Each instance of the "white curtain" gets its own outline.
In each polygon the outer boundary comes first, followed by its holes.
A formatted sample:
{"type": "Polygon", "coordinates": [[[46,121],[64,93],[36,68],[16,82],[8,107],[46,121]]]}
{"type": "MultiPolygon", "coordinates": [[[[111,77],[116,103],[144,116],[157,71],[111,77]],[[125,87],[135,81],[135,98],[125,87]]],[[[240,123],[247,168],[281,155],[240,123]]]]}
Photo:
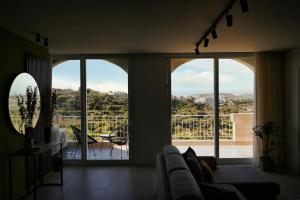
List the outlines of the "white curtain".
{"type": "MultiPolygon", "coordinates": [[[[262,125],[267,122],[272,121],[274,122],[282,128],[281,134],[283,134],[283,69],[283,54],[278,52],[261,52],[256,54],[255,59],[255,77],[256,97],[255,101],[256,107],[256,125],[262,125]]],[[[275,166],[279,167],[284,164],[284,146],[283,142],[272,152],[272,156],[275,162],[275,166]]],[[[258,138],[254,138],[254,164],[259,167],[259,153],[261,144],[258,138]]]]}

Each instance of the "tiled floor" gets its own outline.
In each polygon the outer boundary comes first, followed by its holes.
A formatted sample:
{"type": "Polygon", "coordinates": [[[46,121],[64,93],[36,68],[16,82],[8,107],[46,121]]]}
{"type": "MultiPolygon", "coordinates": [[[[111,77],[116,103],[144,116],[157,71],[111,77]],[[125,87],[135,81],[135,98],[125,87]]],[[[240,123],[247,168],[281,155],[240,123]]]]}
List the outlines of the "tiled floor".
{"type": "MultiPolygon", "coordinates": [[[[44,186],[39,188],[37,194],[37,200],[152,200],[156,199],[155,184],[155,169],[146,167],[108,167],[65,167],[64,180],[64,187],[56,186],[50,186],[52,187],[44,186]]],[[[32,199],[32,196],[25,199],[28,200],[32,199]]]]}
{"type": "MultiPolygon", "coordinates": [[[[115,145],[113,149],[111,156],[110,154],[110,150],[111,152],[109,145],[104,145],[102,149],[101,148],[101,143],[95,143],[97,144],[93,144],[94,151],[92,148],[88,149],[87,156],[88,160],[127,160],[129,159],[129,155],[126,149],[125,144],[122,148],[122,151],[120,146],[115,145]]],[[[76,155],[75,153],[73,144],[69,144],[63,151],[63,159],[66,160],[80,159],[81,157],[81,148],[79,147],[76,152],[76,155]]]]}
{"type": "MultiPolygon", "coordinates": [[[[127,153],[126,146],[122,146],[122,151],[120,146],[115,145],[112,152],[112,155],[110,155],[110,147],[108,143],[103,146],[101,151],[101,143],[93,144],[94,152],[91,147],[88,151],[88,160],[129,160],[129,154],[127,153]]],[[[249,158],[253,157],[253,145],[220,145],[220,158],[249,158]]],[[[81,159],[81,152],[80,148],[77,149],[76,154],[73,150],[74,144],[70,143],[64,150],[63,157],[66,160],[81,159]]],[[[197,155],[214,155],[214,145],[198,145],[196,146],[191,146],[195,151],[197,155]]],[[[186,152],[184,151],[188,148],[188,145],[183,146],[176,146],[182,152],[186,152]]]]}
{"type": "MultiPolygon", "coordinates": [[[[65,167],[64,180],[64,187],[50,187],[44,186],[39,189],[37,193],[37,199],[40,200],[100,200],[152,200],[156,199],[155,180],[155,167],[142,167],[124,166],[120,167],[110,166],[96,166],[94,167],[65,167]]],[[[282,173],[274,173],[265,173],[279,183],[281,187],[281,194],[278,198],[278,200],[300,200],[300,177],[298,177],[282,173]]],[[[32,199],[32,196],[26,199],[27,200],[32,199]]]]}
{"type": "MultiPolygon", "coordinates": [[[[220,147],[220,158],[249,158],[253,157],[253,146],[251,145],[223,145],[221,146],[220,147]]],[[[214,155],[214,146],[212,145],[203,145],[201,146],[190,146],[193,148],[197,155],[201,156],[210,155],[214,155]]],[[[185,152],[188,147],[189,146],[177,146],[177,147],[180,151],[181,152],[185,152]]]]}

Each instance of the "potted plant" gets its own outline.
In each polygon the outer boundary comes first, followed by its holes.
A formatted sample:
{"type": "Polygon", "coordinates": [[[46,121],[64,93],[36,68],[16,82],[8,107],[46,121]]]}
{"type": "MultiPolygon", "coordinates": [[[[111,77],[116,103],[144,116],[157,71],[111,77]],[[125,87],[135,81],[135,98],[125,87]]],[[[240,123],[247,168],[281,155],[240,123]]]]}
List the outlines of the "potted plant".
{"type": "Polygon", "coordinates": [[[56,105],[56,98],[57,100],[56,90],[51,90],[51,89],[46,92],[46,100],[48,101],[47,106],[47,117],[44,130],[44,138],[46,143],[48,143],[52,140],[51,139],[52,121],[55,113],[56,105]]]}
{"type": "Polygon", "coordinates": [[[20,127],[19,128],[22,133],[25,131],[25,146],[31,148],[31,147],[33,143],[33,118],[35,114],[36,107],[37,101],[37,95],[38,91],[37,87],[34,87],[34,89],[30,86],[29,85],[26,89],[26,108],[24,105],[24,98],[21,94],[17,96],[19,111],[19,112],[21,119],[20,127]]]}
{"type": "Polygon", "coordinates": [[[273,170],[274,162],[270,154],[275,148],[279,143],[279,141],[281,137],[279,133],[280,129],[274,122],[268,122],[263,125],[258,125],[253,128],[253,131],[254,135],[260,138],[262,142],[262,148],[260,152],[260,161],[262,170],[267,171],[271,171],[273,170]]]}

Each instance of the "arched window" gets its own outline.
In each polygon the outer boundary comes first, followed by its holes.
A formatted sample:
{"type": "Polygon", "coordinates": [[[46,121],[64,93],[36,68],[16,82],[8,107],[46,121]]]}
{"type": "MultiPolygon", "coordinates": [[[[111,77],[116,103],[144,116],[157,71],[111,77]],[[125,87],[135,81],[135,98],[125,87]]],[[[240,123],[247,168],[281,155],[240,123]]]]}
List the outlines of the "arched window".
{"type": "Polygon", "coordinates": [[[172,95],[171,99],[172,117],[172,143],[178,147],[182,152],[189,146],[193,146],[198,155],[215,155],[221,158],[253,158],[253,140],[252,131],[254,115],[254,74],[252,68],[237,59],[215,59],[201,59],[191,59],[187,60],[181,59],[173,62],[171,81],[172,95]]]}
{"type": "Polygon", "coordinates": [[[64,159],[74,159],[101,160],[117,160],[129,158],[128,149],[128,76],[126,67],[121,67],[109,61],[100,59],[84,59],[84,66],[80,60],[70,60],[60,63],[53,68],[52,81],[52,88],[56,91],[57,99],[57,103],[55,119],[55,128],[59,137],[66,141],[64,144],[64,159]],[[86,131],[82,127],[82,123],[86,123],[86,131]],[[83,144],[83,137],[86,137],[86,144],[83,144]],[[81,148],[86,150],[81,152],[81,148]],[[86,104],[81,103],[86,101],[86,104]],[[85,153],[86,156],[81,156],[85,153]],[[85,108],[86,112],[82,109],[85,108]]]}

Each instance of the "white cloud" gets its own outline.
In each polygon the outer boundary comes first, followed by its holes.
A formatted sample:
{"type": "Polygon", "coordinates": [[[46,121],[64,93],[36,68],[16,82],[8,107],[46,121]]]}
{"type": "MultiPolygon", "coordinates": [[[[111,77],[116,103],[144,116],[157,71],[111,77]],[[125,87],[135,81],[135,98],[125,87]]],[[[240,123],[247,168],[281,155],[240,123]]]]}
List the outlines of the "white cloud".
{"type": "MultiPolygon", "coordinates": [[[[107,82],[97,83],[87,83],[87,88],[90,88],[97,91],[105,92],[114,91],[112,92],[117,91],[127,92],[128,90],[127,84],[125,84],[121,82],[117,82],[105,81],[107,82]]],[[[80,85],[79,81],[68,80],[64,80],[57,78],[53,78],[52,83],[52,87],[55,88],[64,89],[68,89],[79,90],[77,89],[81,86],[80,85]]]]}
{"type": "MultiPolygon", "coordinates": [[[[185,73],[176,73],[172,74],[172,80],[173,84],[188,85],[193,86],[198,85],[207,86],[213,84],[213,72],[211,71],[206,71],[198,73],[194,71],[190,70],[187,70],[183,72],[185,73]]],[[[220,84],[230,84],[235,82],[236,78],[236,77],[230,74],[220,74],[219,76],[219,80],[220,84]]]]}
{"type": "Polygon", "coordinates": [[[77,81],[64,79],[54,78],[53,76],[52,83],[52,87],[54,88],[65,89],[69,89],[78,90],[80,86],[80,82],[79,80],[77,81]]]}
{"type": "Polygon", "coordinates": [[[111,82],[107,81],[109,82],[97,83],[89,83],[87,84],[87,88],[90,88],[97,91],[107,92],[112,91],[118,91],[127,92],[128,90],[127,84],[125,84],[121,82],[111,82]]]}

